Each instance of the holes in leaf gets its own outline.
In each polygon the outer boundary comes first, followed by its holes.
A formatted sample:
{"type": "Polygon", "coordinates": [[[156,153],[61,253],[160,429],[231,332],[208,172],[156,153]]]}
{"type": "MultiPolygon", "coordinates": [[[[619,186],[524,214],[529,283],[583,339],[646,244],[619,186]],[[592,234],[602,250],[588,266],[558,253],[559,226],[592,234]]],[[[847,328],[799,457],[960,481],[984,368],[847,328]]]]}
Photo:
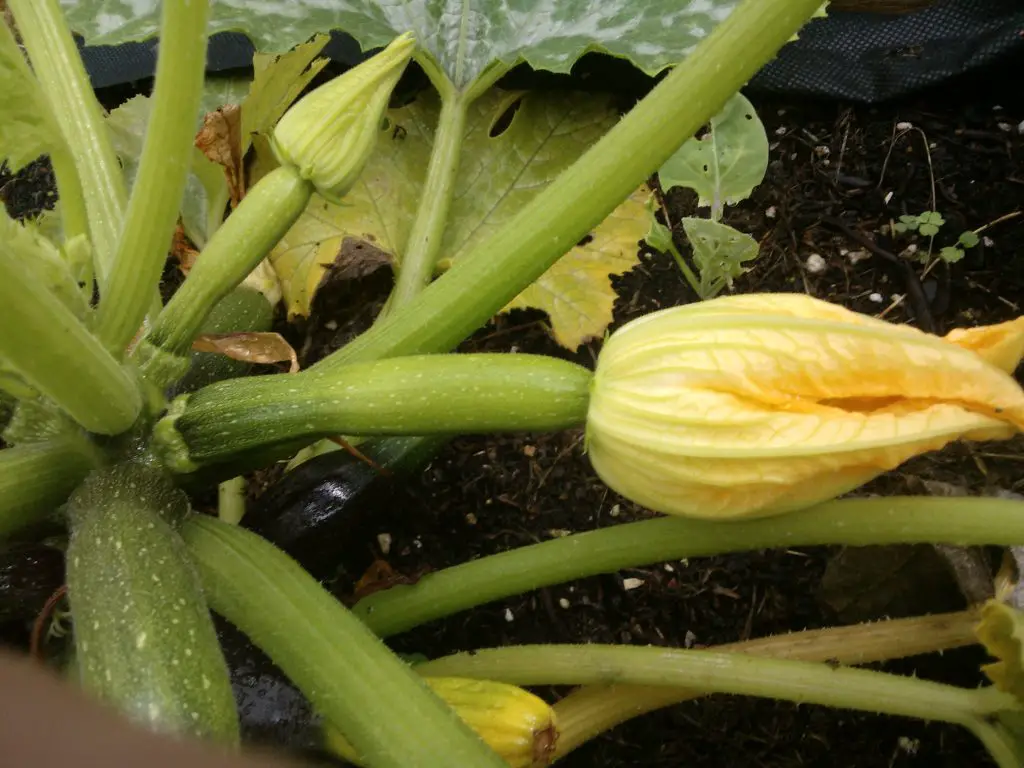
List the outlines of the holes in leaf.
{"type": "Polygon", "coordinates": [[[490,138],[496,138],[502,135],[510,126],[521,105],[522,99],[518,98],[511,103],[494,121],[491,125],[488,134],[490,138]]]}

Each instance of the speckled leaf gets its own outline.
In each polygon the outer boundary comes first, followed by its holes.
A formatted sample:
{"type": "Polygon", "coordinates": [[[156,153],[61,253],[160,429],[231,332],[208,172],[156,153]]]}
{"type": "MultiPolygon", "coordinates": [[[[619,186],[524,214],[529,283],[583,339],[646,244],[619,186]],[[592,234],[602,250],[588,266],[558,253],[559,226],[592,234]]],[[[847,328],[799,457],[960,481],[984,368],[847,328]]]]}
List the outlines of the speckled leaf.
{"type": "MultiPolygon", "coordinates": [[[[501,92],[492,90],[471,106],[460,165],[439,268],[445,269],[464,252],[508,220],[611,127],[618,117],[607,98],[585,94],[501,92]]],[[[270,256],[285,291],[290,314],[308,314],[312,297],[326,269],[333,264],[350,268],[354,260],[379,262],[380,252],[399,264],[423,181],[439,107],[436,96],[428,92],[408,106],[389,112],[383,135],[357,186],[346,197],[342,206],[332,206],[318,196],[270,256]]],[[[608,276],[626,272],[636,263],[637,243],[648,230],[642,190],[624,203],[584,244],[574,249],[506,308],[537,307],[550,314],[554,338],[574,350],[582,341],[602,333],[610,320],[614,297],[608,276]]]]}
{"type": "MultiPolygon", "coordinates": [[[[651,74],[679,61],[737,5],[737,0],[651,0],[641,3],[624,0],[407,0],[400,2],[377,0],[219,0],[211,7],[211,31],[245,31],[261,51],[282,52],[317,33],[339,28],[355,37],[366,49],[382,46],[401,33],[410,30],[457,88],[464,88],[495,61],[511,64],[524,59],[534,68],[566,72],[585,51],[600,50],[629,59],[651,74]]],[[[73,28],[83,33],[90,44],[110,44],[156,36],[159,24],[158,0],[61,0],[73,28]]]]}
{"type": "Polygon", "coordinates": [[[743,95],[737,93],[711,121],[709,128],[700,138],[695,137],[684,143],[659,170],[659,179],[665,190],[680,186],[692,189],[699,194],[699,205],[712,207],[712,218],[720,218],[724,206],[744,200],[764,178],[768,166],[769,150],[766,132],[753,107],[743,95]]]}
{"type": "Polygon", "coordinates": [[[692,246],[694,263],[698,268],[700,279],[700,294],[702,299],[710,299],[717,295],[721,290],[746,271],[743,264],[757,257],[760,248],[754,238],[727,225],[707,219],[685,217],[682,221],[686,235],[692,246]]]}

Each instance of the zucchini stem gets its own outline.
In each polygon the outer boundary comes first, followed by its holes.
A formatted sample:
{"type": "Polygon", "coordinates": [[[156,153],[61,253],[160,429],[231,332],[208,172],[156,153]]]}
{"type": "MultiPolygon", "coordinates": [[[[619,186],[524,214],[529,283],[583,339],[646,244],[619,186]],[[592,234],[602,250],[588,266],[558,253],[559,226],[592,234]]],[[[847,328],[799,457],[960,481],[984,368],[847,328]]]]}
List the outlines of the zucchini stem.
{"type": "Polygon", "coordinates": [[[521,686],[544,685],[597,685],[620,684],[686,688],[702,692],[747,695],[953,723],[971,728],[1003,712],[1021,710],[1014,696],[992,688],[966,689],[935,682],[861,669],[788,659],[764,658],[747,654],[705,650],[686,650],[658,647],[591,645],[525,645],[460,653],[416,666],[423,675],[464,677],[499,681],[521,686]]]}
{"type": "Polygon", "coordinates": [[[564,537],[489,556],[428,574],[412,585],[399,585],[363,598],[352,608],[377,634],[386,637],[419,625],[490,601],[589,576],[674,560],[765,548],[844,544],[850,546],[922,542],[1011,546],[1024,543],[1024,502],[986,498],[894,497],[890,498],[837,500],[778,517],[721,522],[669,517],[623,524],[564,537]]]}
{"type": "Polygon", "coordinates": [[[212,608],[249,636],[303,691],[320,714],[341,732],[367,765],[376,768],[446,768],[456,766],[507,768],[505,764],[424,682],[412,668],[391,653],[380,640],[288,556],[252,532],[206,517],[193,515],[182,529],[212,608]]]}
{"type": "Polygon", "coordinates": [[[136,334],[154,301],[181,205],[192,155],[195,126],[205,74],[206,29],[209,7],[207,0],[189,3],[171,2],[162,4],[161,33],[151,112],[137,174],[106,288],[101,294],[96,332],[109,349],[120,355],[136,334]]]}

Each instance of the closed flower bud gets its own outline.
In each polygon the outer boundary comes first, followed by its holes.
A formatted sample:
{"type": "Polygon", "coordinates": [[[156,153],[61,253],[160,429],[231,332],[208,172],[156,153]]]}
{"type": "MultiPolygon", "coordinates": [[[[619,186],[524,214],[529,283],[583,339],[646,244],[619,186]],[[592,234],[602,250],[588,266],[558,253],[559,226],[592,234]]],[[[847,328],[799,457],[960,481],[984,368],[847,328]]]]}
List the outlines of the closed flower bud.
{"type": "Polygon", "coordinates": [[[407,32],[394,40],[388,47],[371,58],[306,95],[289,109],[274,129],[271,145],[279,162],[296,168],[301,177],[311,182],[321,196],[336,202],[345,195],[360,175],[376,143],[382,119],[392,92],[415,49],[415,39],[407,32]]]}
{"type": "Polygon", "coordinates": [[[963,438],[977,440],[1007,439],[1024,428],[1024,392],[1011,375],[1024,354],[1024,319],[987,327],[953,331],[944,338],[848,311],[835,305],[798,294],[756,294],[723,298],[659,311],[628,324],[609,337],[598,359],[587,423],[587,449],[595,470],[608,486],[635,502],[662,513],[718,519],[780,514],[827,500],[853,489],[914,456],[963,438]]]}

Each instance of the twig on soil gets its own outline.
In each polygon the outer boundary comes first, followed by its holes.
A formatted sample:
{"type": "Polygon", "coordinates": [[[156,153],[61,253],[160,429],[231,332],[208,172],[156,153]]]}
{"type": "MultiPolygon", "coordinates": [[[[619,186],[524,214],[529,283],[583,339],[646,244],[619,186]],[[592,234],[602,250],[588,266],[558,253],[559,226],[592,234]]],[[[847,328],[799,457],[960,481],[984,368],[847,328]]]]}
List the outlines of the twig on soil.
{"type": "Polygon", "coordinates": [[[928,333],[936,333],[936,325],[931,313],[923,287],[917,274],[910,263],[878,245],[865,235],[853,229],[840,219],[830,216],[821,216],[820,221],[840,231],[876,256],[880,257],[901,270],[911,307],[920,328],[928,333]]]}

